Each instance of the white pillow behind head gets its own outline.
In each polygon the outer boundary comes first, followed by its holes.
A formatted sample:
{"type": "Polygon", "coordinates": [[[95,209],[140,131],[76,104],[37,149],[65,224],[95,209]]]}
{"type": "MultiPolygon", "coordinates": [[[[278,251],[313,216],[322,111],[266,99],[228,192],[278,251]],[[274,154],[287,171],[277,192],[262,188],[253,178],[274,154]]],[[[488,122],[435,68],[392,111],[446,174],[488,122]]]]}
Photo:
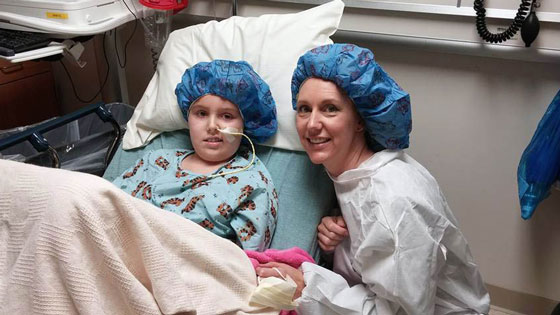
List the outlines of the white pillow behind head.
{"type": "Polygon", "coordinates": [[[161,132],[187,128],[187,124],[180,111],[174,91],[185,70],[199,62],[217,59],[224,59],[236,61],[246,60],[269,85],[277,105],[278,133],[265,144],[276,147],[293,150],[302,150],[295,126],[295,113],[292,108],[290,87],[292,74],[299,57],[309,50],[318,46],[332,43],[329,37],[337,30],[345,4],[340,0],[330,2],[299,13],[266,15],[258,17],[234,17],[218,22],[214,21],[177,30],[171,33],[159,59],[158,67],[127,126],[127,130],[123,139],[123,149],[131,149],[144,146],[161,132]]]}

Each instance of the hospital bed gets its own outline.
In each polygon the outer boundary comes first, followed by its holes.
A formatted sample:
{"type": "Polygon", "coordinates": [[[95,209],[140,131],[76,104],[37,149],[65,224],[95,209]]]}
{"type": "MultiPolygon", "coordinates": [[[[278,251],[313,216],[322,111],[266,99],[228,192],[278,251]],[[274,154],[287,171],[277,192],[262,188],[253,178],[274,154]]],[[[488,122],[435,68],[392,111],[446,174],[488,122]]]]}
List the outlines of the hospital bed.
{"type": "Polygon", "coordinates": [[[118,148],[124,132],[124,126],[131,116],[135,108],[123,103],[96,103],[84,107],[76,111],[60,117],[56,117],[33,125],[17,127],[12,129],[0,131],[0,158],[42,166],[47,166],[88,173],[101,176],[118,148]]]}
{"type": "MultiPolygon", "coordinates": [[[[336,207],[336,199],[332,183],[322,166],[312,164],[299,143],[294,123],[295,113],[291,107],[290,81],[292,70],[299,56],[313,47],[332,42],[329,37],[335,32],[341,17],[344,5],[341,1],[335,1],[295,14],[271,15],[254,18],[235,17],[219,22],[213,21],[179,30],[172,33],[161,55],[157,70],[128,124],[124,139],[114,154],[110,149],[106,155],[106,161],[112,160],[102,176],[111,182],[149,151],[164,148],[191,149],[185,122],[176,103],[174,89],[185,69],[198,62],[216,59],[247,60],[270,85],[277,104],[279,128],[276,138],[264,145],[256,145],[256,152],[270,172],[279,196],[278,224],[271,244],[271,248],[282,249],[297,246],[307,251],[315,258],[319,259],[319,251],[316,240],[317,227],[322,217],[333,212],[336,207]],[[243,37],[250,38],[251,42],[235,40],[243,37]]],[[[93,105],[83,111],[96,112],[103,118],[103,106],[93,105]]],[[[33,139],[33,132],[26,131],[27,139],[33,139]]],[[[58,119],[68,121],[71,116],[58,119]]]]}

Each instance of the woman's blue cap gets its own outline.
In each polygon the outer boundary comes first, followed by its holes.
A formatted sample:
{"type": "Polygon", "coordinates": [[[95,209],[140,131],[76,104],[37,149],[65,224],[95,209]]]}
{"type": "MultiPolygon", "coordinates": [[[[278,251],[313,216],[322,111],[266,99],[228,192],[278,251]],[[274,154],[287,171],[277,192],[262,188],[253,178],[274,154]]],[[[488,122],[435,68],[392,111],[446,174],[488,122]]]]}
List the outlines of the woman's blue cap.
{"type": "Polygon", "coordinates": [[[291,84],[293,109],[296,109],[297,98],[301,85],[309,78],[319,78],[334,82],[345,92],[354,103],[360,116],[364,119],[366,128],[370,137],[383,147],[389,149],[403,149],[409,147],[409,136],[412,126],[409,94],[402,90],[392,78],[375,62],[373,53],[368,49],[351,44],[329,44],[312,49],[299,58],[296,69],[294,71],[291,84]]]}
{"type": "Polygon", "coordinates": [[[215,60],[210,62],[201,62],[186,70],[175,90],[179,106],[186,120],[188,120],[189,107],[197,100],[203,96],[209,94],[220,96],[237,105],[244,119],[244,133],[254,141],[260,143],[264,142],[276,133],[277,127],[276,105],[268,85],[252,68],[246,61],[215,60]]]}

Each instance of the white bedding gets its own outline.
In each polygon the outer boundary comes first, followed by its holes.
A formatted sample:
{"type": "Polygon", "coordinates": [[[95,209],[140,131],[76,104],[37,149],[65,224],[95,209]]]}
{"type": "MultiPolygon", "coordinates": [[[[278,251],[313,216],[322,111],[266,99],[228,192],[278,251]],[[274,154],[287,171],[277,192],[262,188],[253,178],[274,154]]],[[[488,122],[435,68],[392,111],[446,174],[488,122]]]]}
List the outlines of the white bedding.
{"type": "Polygon", "coordinates": [[[234,243],[216,236],[188,220],[127,195],[103,179],[86,174],[38,167],[15,162],[0,160],[0,314],[174,314],[178,313],[215,314],[273,314],[267,310],[247,304],[256,286],[255,274],[247,257],[234,243]]]}
{"type": "Polygon", "coordinates": [[[295,112],[292,108],[290,83],[292,75],[299,57],[307,51],[315,47],[332,43],[330,37],[337,29],[343,13],[344,3],[339,0],[335,0],[301,12],[290,14],[269,14],[258,17],[243,17],[235,16],[219,22],[213,21],[177,30],[171,33],[159,59],[156,72],[152,78],[127,125],[127,130],[123,138],[123,148],[127,150],[144,146],[162,132],[188,128],[186,122],[178,106],[175,89],[186,69],[202,61],[210,61],[215,59],[244,60],[251,64],[254,69],[269,85],[277,106],[278,132],[266,144],[278,148],[303,151],[295,126],[295,112]]]}

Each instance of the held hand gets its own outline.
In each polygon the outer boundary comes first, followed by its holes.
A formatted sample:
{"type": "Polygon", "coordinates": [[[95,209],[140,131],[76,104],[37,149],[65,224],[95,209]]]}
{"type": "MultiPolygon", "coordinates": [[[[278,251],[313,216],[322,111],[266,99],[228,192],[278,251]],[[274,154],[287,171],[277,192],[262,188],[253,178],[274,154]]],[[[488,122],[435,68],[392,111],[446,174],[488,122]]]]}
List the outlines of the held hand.
{"type": "Polygon", "coordinates": [[[319,245],[324,251],[329,252],[333,251],[337,245],[341,243],[344,238],[348,236],[348,232],[345,221],[342,216],[328,216],[322,218],[321,222],[318,226],[318,241],[319,245]]]}
{"type": "Polygon", "coordinates": [[[294,300],[300,297],[305,286],[303,272],[286,264],[282,263],[272,262],[268,262],[270,263],[262,264],[256,268],[256,274],[262,278],[273,277],[281,278],[288,276],[293,279],[297,286],[297,288],[294,294],[293,299],[294,300]],[[278,274],[281,272],[282,276],[278,274]]]}

